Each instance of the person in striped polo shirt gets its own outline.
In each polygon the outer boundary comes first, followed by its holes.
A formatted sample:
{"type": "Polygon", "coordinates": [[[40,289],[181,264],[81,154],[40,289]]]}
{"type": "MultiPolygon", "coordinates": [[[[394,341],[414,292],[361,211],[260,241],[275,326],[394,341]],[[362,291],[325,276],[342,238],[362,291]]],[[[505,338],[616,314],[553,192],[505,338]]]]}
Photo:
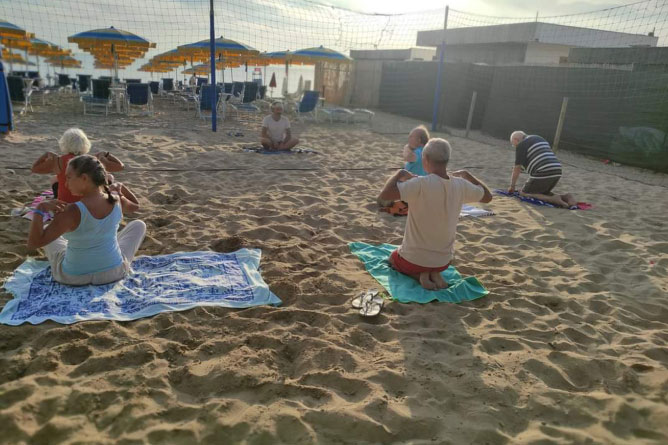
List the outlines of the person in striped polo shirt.
{"type": "Polygon", "coordinates": [[[555,194],[551,192],[562,176],[562,166],[546,140],[540,136],[527,134],[518,130],[511,134],[510,141],[516,151],[515,162],[511,177],[511,182],[508,192],[514,193],[520,172],[524,168],[529,177],[519,195],[539,199],[557,206],[567,208],[577,204],[575,198],[570,194],[555,194]]]}

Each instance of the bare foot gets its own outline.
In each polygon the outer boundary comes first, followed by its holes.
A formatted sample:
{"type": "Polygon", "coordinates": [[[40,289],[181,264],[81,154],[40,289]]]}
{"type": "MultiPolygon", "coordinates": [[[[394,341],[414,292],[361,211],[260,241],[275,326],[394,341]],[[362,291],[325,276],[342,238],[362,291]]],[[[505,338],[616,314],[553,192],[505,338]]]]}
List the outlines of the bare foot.
{"type": "Polygon", "coordinates": [[[438,272],[430,272],[429,277],[431,281],[435,283],[438,289],[444,289],[448,287],[449,285],[443,278],[441,274],[438,272]]]}
{"type": "Polygon", "coordinates": [[[573,195],[569,193],[568,193],[560,196],[561,199],[567,203],[568,207],[571,207],[577,205],[577,202],[573,195]]]}
{"type": "Polygon", "coordinates": [[[419,281],[422,287],[428,290],[435,290],[438,288],[436,283],[432,282],[430,278],[430,273],[428,272],[423,272],[425,273],[421,273],[419,277],[419,281]]]}

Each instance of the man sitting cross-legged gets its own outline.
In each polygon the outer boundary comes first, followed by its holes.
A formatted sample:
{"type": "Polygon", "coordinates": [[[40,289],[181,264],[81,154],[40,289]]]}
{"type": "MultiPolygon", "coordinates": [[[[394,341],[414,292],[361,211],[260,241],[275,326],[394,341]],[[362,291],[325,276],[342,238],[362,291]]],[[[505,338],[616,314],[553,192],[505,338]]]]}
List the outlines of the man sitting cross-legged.
{"type": "Polygon", "coordinates": [[[441,272],[448,268],[453,258],[456,228],[463,203],[478,202],[489,203],[493,198],[487,186],[465,170],[450,172],[446,170],[451,152],[450,144],[445,139],[435,138],[428,141],[422,153],[422,163],[427,176],[417,176],[403,169],[398,171],[388,180],[379,196],[379,200],[401,200],[408,203],[408,217],[401,246],[391,254],[389,261],[393,268],[418,280],[423,287],[430,290],[442,289],[448,286],[441,276],[441,272]]]}
{"type": "Polygon", "coordinates": [[[283,104],[280,102],[273,102],[271,108],[271,114],[265,117],[262,124],[261,143],[265,149],[278,151],[285,150],[289,150],[296,146],[300,141],[296,138],[292,137],[291,132],[290,123],[287,117],[282,116],[283,110],[283,104]]]}

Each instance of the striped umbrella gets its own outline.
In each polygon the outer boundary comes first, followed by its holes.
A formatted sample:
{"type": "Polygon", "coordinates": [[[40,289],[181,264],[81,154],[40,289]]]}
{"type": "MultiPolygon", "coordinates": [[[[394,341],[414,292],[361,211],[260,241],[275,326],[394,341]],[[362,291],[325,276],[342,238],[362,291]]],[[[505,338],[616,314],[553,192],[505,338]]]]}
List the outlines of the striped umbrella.
{"type": "Polygon", "coordinates": [[[349,63],[353,60],[341,53],[331,49],[320,46],[318,47],[308,48],[299,50],[292,53],[290,59],[291,61],[314,62],[318,62],[349,63]]]}
{"type": "MultiPolygon", "coordinates": [[[[214,51],[218,59],[222,57],[233,57],[258,55],[259,51],[247,45],[228,39],[221,37],[214,40],[214,51]]],[[[192,55],[195,60],[207,60],[210,55],[210,39],[200,41],[185,45],[180,46],[176,49],[183,54],[192,55]]]]}
{"type": "Polygon", "coordinates": [[[113,27],[87,31],[73,35],[68,37],[68,41],[72,43],[77,43],[80,49],[93,55],[96,60],[96,65],[104,67],[108,67],[110,64],[117,70],[119,66],[124,67],[132,63],[135,59],[143,57],[146,52],[151,48],[155,48],[156,44],[128,31],[117,29],[113,27]]]}
{"type": "Polygon", "coordinates": [[[22,28],[18,26],[3,20],[0,20],[0,37],[21,38],[27,38],[29,34],[22,28]]]}

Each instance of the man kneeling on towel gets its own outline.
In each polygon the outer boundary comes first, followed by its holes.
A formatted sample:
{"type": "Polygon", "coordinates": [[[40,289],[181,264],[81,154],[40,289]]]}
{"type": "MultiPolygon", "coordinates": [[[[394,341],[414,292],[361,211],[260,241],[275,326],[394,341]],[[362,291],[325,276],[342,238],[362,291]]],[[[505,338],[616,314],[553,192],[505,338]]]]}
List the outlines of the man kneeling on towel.
{"type": "Polygon", "coordinates": [[[433,290],[446,288],[448,284],[444,281],[441,272],[448,268],[453,258],[457,224],[463,204],[475,202],[489,203],[492,199],[492,194],[486,185],[465,170],[450,172],[446,170],[451,154],[450,144],[445,139],[435,138],[428,141],[422,153],[422,163],[427,176],[417,176],[403,169],[396,172],[386,183],[378,198],[380,200],[402,200],[408,204],[408,217],[401,246],[391,254],[389,261],[394,269],[415,279],[426,289],[433,290]]]}

